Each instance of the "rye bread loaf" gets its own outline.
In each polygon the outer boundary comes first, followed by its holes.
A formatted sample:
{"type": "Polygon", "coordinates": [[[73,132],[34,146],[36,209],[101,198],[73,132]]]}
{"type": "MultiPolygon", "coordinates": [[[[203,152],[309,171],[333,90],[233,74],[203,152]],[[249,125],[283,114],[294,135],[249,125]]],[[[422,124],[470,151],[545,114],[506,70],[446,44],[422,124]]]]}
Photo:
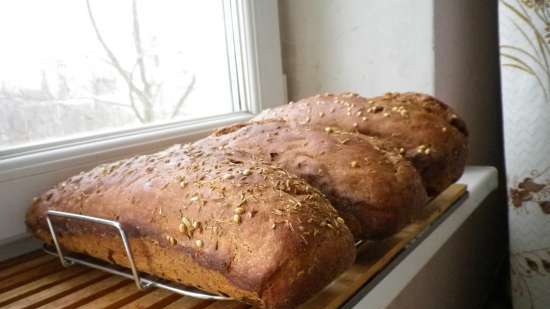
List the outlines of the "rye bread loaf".
{"type": "MultiPolygon", "coordinates": [[[[327,284],[352,264],[356,255],[352,235],[330,203],[315,189],[302,180],[281,169],[253,160],[240,160],[244,155],[233,152],[205,152],[191,145],[182,146],[178,145],[156,154],[136,157],[101,166],[68,179],[36,199],[27,215],[27,224],[38,238],[52,244],[44,215],[49,208],[119,221],[128,233],[138,269],[143,272],[215,293],[222,293],[243,301],[266,308],[292,308],[327,284]]],[[[71,220],[54,218],[53,222],[59,232],[60,244],[67,250],[88,255],[123,266],[128,266],[119,237],[111,228],[71,220]]]]}
{"type": "Polygon", "coordinates": [[[416,93],[389,93],[383,96],[370,99],[362,97],[352,92],[339,95],[327,94],[307,98],[300,101],[273,109],[264,111],[252,120],[262,120],[276,118],[281,118],[299,125],[305,125],[338,126],[345,130],[356,131],[363,134],[387,139],[397,145],[400,152],[412,163],[422,176],[423,182],[429,195],[436,195],[458,179],[463,173],[467,156],[467,138],[468,134],[465,123],[446,105],[432,96],[416,93]]]}
{"type": "Polygon", "coordinates": [[[388,143],[377,138],[342,130],[335,127],[317,128],[290,125],[285,121],[275,120],[239,124],[221,129],[204,139],[197,142],[207,152],[219,149],[231,151],[239,150],[251,154],[254,158],[274,164],[302,178],[325,194],[332,204],[337,209],[356,238],[361,239],[378,239],[392,235],[413,219],[414,215],[426,203],[427,197],[419,175],[412,165],[398,153],[385,149],[389,148],[388,143]]]}

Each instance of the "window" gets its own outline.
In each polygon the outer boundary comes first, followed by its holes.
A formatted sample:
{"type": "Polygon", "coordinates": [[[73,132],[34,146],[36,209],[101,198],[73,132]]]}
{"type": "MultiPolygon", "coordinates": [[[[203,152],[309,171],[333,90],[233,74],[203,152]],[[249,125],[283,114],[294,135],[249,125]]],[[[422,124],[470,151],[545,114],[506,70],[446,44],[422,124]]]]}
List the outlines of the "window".
{"type": "Polygon", "coordinates": [[[6,0],[0,3],[0,118],[0,245],[27,237],[24,222],[25,213],[32,198],[63,179],[100,163],[160,149],[175,143],[187,142],[205,135],[218,127],[246,120],[261,109],[282,104],[286,101],[281,62],[277,0],[175,0],[165,1],[143,0],[49,0],[6,0]]]}
{"type": "Polygon", "coordinates": [[[238,1],[157,1],[135,0],[112,1],[96,0],[63,0],[51,1],[29,0],[0,1],[0,35],[3,41],[0,58],[0,150],[8,148],[140,127],[155,124],[188,120],[249,110],[239,95],[239,76],[246,72],[239,72],[237,66],[242,59],[235,58],[243,54],[238,44],[242,36],[233,20],[238,18],[238,1]]]}
{"type": "Polygon", "coordinates": [[[230,76],[224,20],[224,6],[222,1],[139,1],[67,0],[57,1],[19,0],[0,2],[0,35],[3,39],[0,61],[0,102],[2,109],[0,116],[0,145],[9,147],[97,132],[174,120],[189,119],[228,113],[235,111],[231,93],[235,83],[230,76]]]}

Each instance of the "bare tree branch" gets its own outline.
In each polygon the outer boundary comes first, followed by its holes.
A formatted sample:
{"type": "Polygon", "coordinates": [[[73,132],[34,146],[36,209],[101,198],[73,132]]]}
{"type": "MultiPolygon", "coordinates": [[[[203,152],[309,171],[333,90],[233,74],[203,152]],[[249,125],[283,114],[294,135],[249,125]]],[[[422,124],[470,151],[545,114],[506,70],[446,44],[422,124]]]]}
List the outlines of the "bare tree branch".
{"type": "MultiPolygon", "coordinates": [[[[98,27],[91,8],[90,0],[86,0],[88,13],[93,29],[98,40],[105,51],[109,60],[109,64],[114,67],[127,84],[129,98],[132,110],[141,123],[151,122],[155,118],[153,105],[158,97],[158,93],[162,87],[162,83],[157,84],[153,81],[148,80],[144,49],[142,44],[140,24],[137,4],[137,0],[132,0],[133,36],[134,42],[134,46],[137,56],[136,62],[130,73],[124,69],[112,50],[109,47],[103,37],[98,27]],[[139,73],[139,77],[140,83],[134,78],[134,73],[139,73]],[[141,103],[141,112],[138,106],[138,102],[141,103]]],[[[170,118],[173,118],[177,116],[185,101],[190,94],[194,87],[196,80],[195,76],[193,75],[190,82],[185,90],[178,100],[170,118]]]]}
{"type": "Polygon", "coordinates": [[[41,88],[40,90],[47,100],[51,100],[56,99],[53,95],[49,85],[49,82],[46,76],[46,73],[44,69],[42,69],[41,72],[41,88]]]}
{"type": "Polygon", "coordinates": [[[144,87],[144,92],[147,97],[151,98],[150,84],[147,79],[145,66],[144,61],[144,54],[141,39],[140,29],[137,8],[137,1],[133,0],[132,3],[133,27],[133,31],[134,43],[137,55],[137,63],[139,67],[140,77],[144,87]]]}
{"type": "MultiPolygon", "coordinates": [[[[98,40],[102,46],[111,62],[111,64],[116,70],[123,78],[126,82],[128,86],[131,93],[135,93],[139,97],[143,104],[149,104],[150,106],[150,101],[140,89],[138,89],[128,75],[128,74],[122,67],[120,63],[114,54],[108,46],[102,36],[100,32],[92,12],[90,0],[86,0],[87,8],[89,17],[93,28],[95,33],[98,40]]],[[[140,118],[141,118],[141,115],[135,114],[140,118]]]]}
{"type": "MultiPolygon", "coordinates": [[[[131,108],[131,106],[127,104],[122,103],[108,100],[105,100],[95,96],[92,97],[92,98],[95,102],[105,104],[122,107],[127,108],[131,108]]],[[[80,98],[76,98],[74,99],[78,99],[80,98]]]]}
{"type": "Polygon", "coordinates": [[[130,88],[129,90],[129,97],[131,105],[131,107],[133,110],[138,119],[141,123],[147,123],[141,115],[135,103],[135,99],[134,99],[132,90],[130,88]]]}
{"type": "MultiPolygon", "coordinates": [[[[139,111],[136,105],[136,104],[133,93],[129,87],[129,97],[131,105],[131,107],[141,123],[146,123],[145,119],[144,118],[139,111]]],[[[130,75],[130,79],[133,80],[133,78],[137,64],[137,62],[133,67],[131,72],[130,75]]]]}
{"type": "Polygon", "coordinates": [[[171,118],[174,118],[179,112],[183,104],[193,89],[196,81],[195,75],[193,75],[191,80],[189,84],[182,95],[179,99],[175,108],[171,116],[171,118]]]}

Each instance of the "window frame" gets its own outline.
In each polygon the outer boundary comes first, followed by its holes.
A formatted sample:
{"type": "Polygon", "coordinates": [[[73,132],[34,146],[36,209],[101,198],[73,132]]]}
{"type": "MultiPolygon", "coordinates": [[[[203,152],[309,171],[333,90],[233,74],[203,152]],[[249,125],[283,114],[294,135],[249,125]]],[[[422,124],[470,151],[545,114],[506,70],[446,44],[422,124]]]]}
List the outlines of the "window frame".
{"type": "Polygon", "coordinates": [[[24,226],[24,216],[33,197],[65,178],[82,170],[88,169],[98,164],[141,153],[150,153],[166,147],[172,144],[189,142],[202,137],[218,127],[248,120],[261,110],[283,104],[287,101],[285,77],[282,71],[277,0],[223,0],[226,26],[227,31],[238,30],[238,35],[228,42],[228,49],[236,51],[234,55],[229,55],[232,81],[238,83],[238,93],[232,93],[233,102],[239,102],[239,112],[191,120],[149,125],[134,129],[130,129],[61,141],[19,147],[0,152],[0,194],[2,201],[0,208],[0,246],[30,237],[24,226]]]}

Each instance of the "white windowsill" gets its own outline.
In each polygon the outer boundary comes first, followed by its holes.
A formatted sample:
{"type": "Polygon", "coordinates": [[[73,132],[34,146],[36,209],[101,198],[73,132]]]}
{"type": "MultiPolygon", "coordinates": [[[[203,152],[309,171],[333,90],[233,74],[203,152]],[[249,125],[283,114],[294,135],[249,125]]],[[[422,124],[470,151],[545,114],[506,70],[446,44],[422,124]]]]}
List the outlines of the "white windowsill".
{"type": "Polygon", "coordinates": [[[373,308],[387,308],[393,301],[442,247],[458,230],[488,196],[492,192],[498,187],[497,169],[491,167],[469,166],[462,177],[458,182],[467,185],[468,195],[447,217],[443,218],[441,223],[413,249],[397,262],[395,266],[378,281],[368,285],[355,296],[345,307],[362,309],[373,308]]]}
{"type": "Polygon", "coordinates": [[[229,114],[205,118],[198,121],[178,122],[170,124],[127,130],[111,134],[107,134],[96,137],[79,139],[46,147],[35,147],[28,149],[21,153],[0,157],[0,183],[18,178],[30,176],[47,171],[66,167],[69,161],[77,159],[81,162],[81,157],[93,157],[93,162],[98,162],[103,158],[110,159],[115,157],[121,149],[123,154],[133,153],[133,149],[139,149],[145,147],[147,152],[176,143],[188,142],[201,137],[220,127],[248,120],[254,115],[246,112],[237,112],[229,114]],[[55,165],[56,161],[63,165],[55,165]]]}

